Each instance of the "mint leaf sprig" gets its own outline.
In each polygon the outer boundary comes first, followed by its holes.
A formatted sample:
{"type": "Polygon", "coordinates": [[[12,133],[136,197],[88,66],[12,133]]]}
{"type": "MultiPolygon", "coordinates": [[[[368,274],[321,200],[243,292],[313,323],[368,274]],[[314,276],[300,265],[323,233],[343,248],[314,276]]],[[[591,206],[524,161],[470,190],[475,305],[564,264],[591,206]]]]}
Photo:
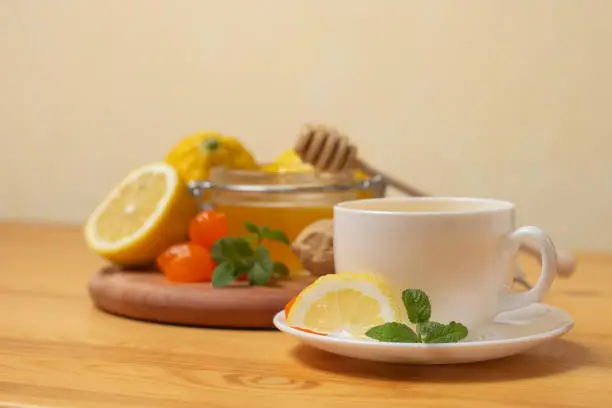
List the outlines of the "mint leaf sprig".
{"type": "Polygon", "coordinates": [[[402,292],[402,300],[410,322],[416,325],[416,331],[405,324],[398,322],[389,322],[370,328],[366,333],[367,337],[383,342],[416,343],[454,343],[466,338],[468,334],[468,330],[463,324],[452,321],[447,324],[430,321],[431,315],[431,303],[429,298],[424,291],[417,289],[407,289],[402,292]]]}
{"type": "Polygon", "coordinates": [[[267,285],[273,277],[283,277],[289,274],[288,268],[284,263],[272,261],[268,250],[260,244],[266,239],[289,244],[289,240],[283,232],[246,222],[245,227],[248,231],[257,234],[257,241],[254,248],[251,242],[245,237],[225,237],[216,241],[211,250],[211,255],[216,265],[212,278],[212,286],[218,288],[226,286],[245,274],[250,285],[267,285]]]}
{"type": "Polygon", "coordinates": [[[245,222],[245,228],[250,232],[256,234],[258,245],[265,239],[276,241],[289,245],[290,244],[289,240],[286,235],[282,231],[278,230],[273,230],[266,226],[261,227],[249,222],[245,222]]]}

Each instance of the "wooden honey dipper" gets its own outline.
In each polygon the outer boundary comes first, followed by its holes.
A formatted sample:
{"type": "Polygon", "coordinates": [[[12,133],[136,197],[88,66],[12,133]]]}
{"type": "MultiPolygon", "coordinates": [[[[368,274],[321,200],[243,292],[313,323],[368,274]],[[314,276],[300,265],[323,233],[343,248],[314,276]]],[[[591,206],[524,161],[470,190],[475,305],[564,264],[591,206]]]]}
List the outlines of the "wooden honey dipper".
{"type": "MultiPolygon", "coordinates": [[[[358,157],[358,150],[356,146],[350,143],[348,137],[338,132],[335,128],[323,125],[313,124],[307,124],[300,134],[294,149],[302,161],[313,166],[315,170],[323,172],[338,172],[352,168],[359,169],[371,177],[378,175],[384,179],[385,183],[408,195],[424,197],[428,195],[422,191],[394,177],[371,166],[358,157]]],[[[575,260],[572,255],[564,251],[557,250],[558,274],[565,277],[571,276],[575,268],[575,260]]],[[[540,259],[541,253],[538,247],[524,242],[521,246],[522,251],[540,259]]]]}

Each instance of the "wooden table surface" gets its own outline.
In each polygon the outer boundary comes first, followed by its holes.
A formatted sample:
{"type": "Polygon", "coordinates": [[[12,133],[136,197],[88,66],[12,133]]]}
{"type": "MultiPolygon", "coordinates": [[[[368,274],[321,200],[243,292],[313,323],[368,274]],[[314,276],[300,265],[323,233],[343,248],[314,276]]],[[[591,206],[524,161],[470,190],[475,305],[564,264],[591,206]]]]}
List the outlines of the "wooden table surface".
{"type": "MultiPolygon", "coordinates": [[[[570,333],[525,354],[491,362],[452,366],[403,366],[350,360],[300,345],[293,338],[276,331],[233,331],[159,325],[116,317],[94,309],[88,297],[85,285],[92,273],[105,263],[85,248],[79,228],[30,224],[0,223],[0,406],[91,407],[342,407],[553,407],[612,407],[612,254],[579,254],[576,274],[570,279],[556,281],[546,302],[563,308],[574,316],[576,324],[570,333]]],[[[536,265],[528,265],[532,278],[536,265]]]]}

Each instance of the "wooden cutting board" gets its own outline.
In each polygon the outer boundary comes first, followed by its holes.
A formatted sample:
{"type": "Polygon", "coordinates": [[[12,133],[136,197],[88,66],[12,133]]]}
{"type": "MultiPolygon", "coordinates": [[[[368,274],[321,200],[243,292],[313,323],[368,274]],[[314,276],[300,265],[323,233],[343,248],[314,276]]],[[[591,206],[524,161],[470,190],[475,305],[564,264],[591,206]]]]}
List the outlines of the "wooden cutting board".
{"type": "Polygon", "coordinates": [[[163,323],[210,327],[249,328],[274,328],[272,321],[275,314],[282,309],[293,297],[314,280],[313,276],[302,276],[283,281],[273,286],[250,286],[244,282],[237,282],[225,288],[213,288],[210,283],[173,283],[166,281],[161,273],[151,270],[122,270],[111,266],[98,271],[90,280],[89,285],[90,296],[97,307],[112,314],[143,320],[163,323]]]}

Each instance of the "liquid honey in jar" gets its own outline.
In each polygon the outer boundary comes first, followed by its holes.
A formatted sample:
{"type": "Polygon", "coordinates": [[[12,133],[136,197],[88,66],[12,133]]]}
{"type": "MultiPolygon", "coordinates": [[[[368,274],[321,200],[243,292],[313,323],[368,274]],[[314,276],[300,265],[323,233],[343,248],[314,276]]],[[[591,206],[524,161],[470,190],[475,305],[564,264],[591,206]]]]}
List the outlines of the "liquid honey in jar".
{"type": "MultiPolygon", "coordinates": [[[[317,220],[333,218],[333,206],[338,202],[376,196],[378,189],[370,183],[355,180],[355,173],[350,171],[334,174],[325,174],[310,172],[273,172],[242,170],[228,170],[224,168],[215,168],[211,172],[206,194],[207,205],[211,205],[215,210],[225,213],[228,221],[230,236],[243,236],[248,234],[244,223],[250,222],[259,226],[266,226],[272,229],[283,231],[291,243],[303,229],[317,220]]],[[[263,245],[268,249],[272,260],[286,264],[292,274],[303,271],[301,263],[289,246],[278,242],[265,241],[263,245]]]]}

